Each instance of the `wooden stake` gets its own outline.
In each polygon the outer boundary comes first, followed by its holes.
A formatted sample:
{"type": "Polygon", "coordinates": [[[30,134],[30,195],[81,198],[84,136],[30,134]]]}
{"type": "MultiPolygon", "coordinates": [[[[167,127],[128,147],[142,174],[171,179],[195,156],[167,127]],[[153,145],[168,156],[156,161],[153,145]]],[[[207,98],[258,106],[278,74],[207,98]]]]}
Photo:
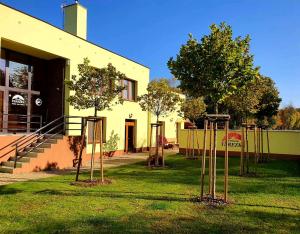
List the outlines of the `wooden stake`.
{"type": "Polygon", "coordinates": [[[81,143],[79,156],[77,168],[76,179],[74,180],[78,181],[79,177],[80,169],[82,161],[82,154],[84,146],[85,140],[86,129],[87,123],[86,119],[83,116],[82,119],[82,124],[81,139],[81,143]]]}
{"type": "Polygon", "coordinates": [[[94,166],[94,157],[95,153],[96,141],[96,130],[97,126],[95,120],[93,120],[93,137],[92,148],[91,163],[91,167],[90,178],[91,182],[93,180],[94,166]]]}
{"type": "Polygon", "coordinates": [[[257,136],[257,128],[255,125],[253,133],[254,137],[254,159],[255,169],[255,173],[257,173],[257,166],[258,162],[257,151],[257,144],[256,146],[257,138],[256,140],[257,136]]]}
{"type": "Polygon", "coordinates": [[[264,147],[263,132],[263,128],[261,128],[261,151],[262,161],[265,162],[264,147]]]}
{"type": "Polygon", "coordinates": [[[197,145],[197,149],[198,155],[200,158],[201,153],[200,155],[200,145],[199,141],[200,135],[198,138],[198,134],[199,132],[196,128],[196,135],[197,145]]]}
{"type": "Polygon", "coordinates": [[[249,148],[248,133],[248,126],[246,126],[246,172],[248,175],[249,171],[249,148]]]}
{"type": "Polygon", "coordinates": [[[257,144],[258,160],[260,163],[261,159],[261,154],[260,143],[260,139],[261,135],[260,132],[260,128],[258,128],[257,131],[258,131],[257,134],[257,141],[258,143],[257,144]]]}
{"type": "Polygon", "coordinates": [[[244,158],[245,144],[244,134],[245,135],[244,129],[246,129],[242,126],[241,142],[241,149],[240,164],[240,176],[244,175],[244,158]]]}
{"type": "Polygon", "coordinates": [[[213,150],[213,163],[212,167],[213,171],[212,176],[213,176],[212,181],[212,196],[214,200],[217,197],[215,196],[216,190],[216,163],[217,147],[217,122],[214,122],[214,134],[213,141],[214,139],[213,150]]]}
{"type": "Polygon", "coordinates": [[[201,200],[203,199],[204,187],[204,181],[205,173],[206,165],[205,167],[206,153],[206,146],[207,132],[207,128],[208,122],[206,119],[204,122],[204,133],[203,148],[202,161],[201,168],[202,166],[201,179],[201,200]]]}
{"type": "Polygon", "coordinates": [[[102,153],[103,145],[103,138],[102,123],[102,119],[100,119],[100,125],[99,123],[100,127],[99,125],[100,130],[100,134],[99,139],[100,137],[99,141],[100,139],[100,165],[101,179],[102,184],[104,181],[104,173],[103,158],[103,151],[102,153]]]}
{"type": "Polygon", "coordinates": [[[229,125],[229,121],[226,121],[225,124],[225,133],[226,137],[225,150],[225,161],[224,159],[225,163],[224,178],[224,198],[225,202],[227,202],[228,188],[228,137],[229,125]]]}
{"type": "Polygon", "coordinates": [[[151,157],[152,143],[152,125],[150,125],[150,143],[149,154],[148,163],[148,167],[151,167],[151,159],[152,155],[151,157]]]}
{"type": "Polygon", "coordinates": [[[161,129],[160,133],[161,131],[162,141],[162,167],[166,166],[165,165],[164,156],[164,142],[163,144],[164,136],[164,128],[163,124],[159,127],[161,128],[160,131],[161,129]]]}
{"type": "Polygon", "coordinates": [[[209,157],[209,194],[212,194],[212,154],[213,148],[212,150],[213,140],[213,122],[210,122],[210,142],[209,157]]]}
{"type": "Polygon", "coordinates": [[[267,161],[271,160],[270,159],[270,148],[269,135],[269,131],[270,130],[266,129],[267,137],[267,141],[268,155],[267,161]]]}

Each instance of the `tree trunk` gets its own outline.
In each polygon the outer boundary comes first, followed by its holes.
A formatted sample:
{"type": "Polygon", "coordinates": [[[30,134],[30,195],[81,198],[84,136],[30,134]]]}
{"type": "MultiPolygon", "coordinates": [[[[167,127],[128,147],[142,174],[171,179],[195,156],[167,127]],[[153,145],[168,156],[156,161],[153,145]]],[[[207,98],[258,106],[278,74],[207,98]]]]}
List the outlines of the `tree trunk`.
{"type": "MultiPolygon", "coordinates": [[[[158,126],[156,126],[156,142],[155,157],[155,166],[159,166],[159,157],[158,153],[159,149],[159,138],[158,133],[159,135],[158,126]]],[[[157,116],[157,120],[156,122],[158,125],[159,121],[159,116],[157,116]]]]}
{"type": "Polygon", "coordinates": [[[218,114],[218,110],[219,112],[218,107],[218,103],[215,103],[215,114],[218,114]]]}

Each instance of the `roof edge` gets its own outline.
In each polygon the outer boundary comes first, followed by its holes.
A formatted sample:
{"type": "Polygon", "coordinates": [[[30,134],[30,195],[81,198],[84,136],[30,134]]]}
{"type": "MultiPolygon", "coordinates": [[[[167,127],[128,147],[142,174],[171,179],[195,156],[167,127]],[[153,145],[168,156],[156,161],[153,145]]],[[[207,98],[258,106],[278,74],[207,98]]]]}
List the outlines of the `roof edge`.
{"type": "Polygon", "coordinates": [[[114,52],[113,51],[103,47],[97,44],[84,39],[78,36],[72,34],[46,21],[36,17],[27,13],[10,6],[2,2],[0,2],[0,5],[2,5],[6,7],[21,13],[33,18],[44,23],[57,29],[65,33],[75,37],[90,44],[95,46],[99,48],[107,51],[121,57],[130,61],[146,68],[150,70],[150,67],[149,67],[134,60],[124,56],[118,53],[114,52]]]}

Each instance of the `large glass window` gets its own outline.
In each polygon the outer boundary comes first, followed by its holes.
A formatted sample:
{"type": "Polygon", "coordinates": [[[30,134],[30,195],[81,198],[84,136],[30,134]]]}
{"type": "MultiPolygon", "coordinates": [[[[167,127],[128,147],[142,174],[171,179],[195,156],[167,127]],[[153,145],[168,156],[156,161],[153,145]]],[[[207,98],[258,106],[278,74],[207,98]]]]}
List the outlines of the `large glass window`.
{"type": "Polygon", "coordinates": [[[5,62],[6,64],[5,60],[0,58],[0,86],[5,86],[5,73],[6,75],[5,70],[5,64],[6,66],[5,62]]]}
{"type": "Polygon", "coordinates": [[[2,91],[0,91],[0,132],[3,127],[3,106],[4,96],[4,92],[2,91]]]}
{"type": "Polygon", "coordinates": [[[9,92],[8,113],[8,127],[9,131],[15,132],[20,131],[25,131],[27,128],[27,112],[28,98],[28,94],[24,93],[16,92],[9,92]]]}
{"type": "Polygon", "coordinates": [[[122,96],[125,100],[129,100],[134,101],[136,100],[136,82],[132,80],[125,79],[124,81],[123,79],[123,83],[124,89],[122,92],[122,96]]]}
{"type": "Polygon", "coordinates": [[[9,83],[10,87],[12,87],[22,89],[27,89],[28,87],[29,76],[30,66],[23,64],[15,62],[10,61],[9,64],[9,83]]]}
{"type": "Polygon", "coordinates": [[[44,77],[47,66],[45,61],[41,59],[7,49],[1,47],[0,68],[0,131],[8,132],[31,131],[37,129],[40,125],[42,109],[42,99],[40,99],[40,93],[41,85],[40,81],[42,77],[44,77]],[[33,77],[33,72],[35,73],[33,77]]]}

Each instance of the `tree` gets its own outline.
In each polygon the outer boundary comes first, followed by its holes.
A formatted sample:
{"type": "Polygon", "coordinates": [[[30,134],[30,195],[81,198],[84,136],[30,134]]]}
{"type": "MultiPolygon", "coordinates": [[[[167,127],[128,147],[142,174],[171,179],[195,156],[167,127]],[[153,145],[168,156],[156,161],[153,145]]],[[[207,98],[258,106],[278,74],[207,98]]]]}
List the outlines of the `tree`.
{"type": "Polygon", "coordinates": [[[159,117],[163,116],[167,116],[171,113],[175,111],[176,111],[178,105],[181,100],[180,96],[172,90],[167,79],[161,79],[159,80],[154,80],[149,83],[147,89],[147,94],[142,95],[138,97],[138,101],[143,111],[149,111],[156,116],[156,120],[158,124],[159,121],[159,117]]]}
{"type": "Polygon", "coordinates": [[[214,24],[210,25],[211,33],[203,37],[199,43],[191,34],[186,44],[182,46],[176,59],[172,58],[168,61],[168,66],[171,72],[180,82],[180,88],[191,97],[203,97],[214,104],[215,113],[218,113],[218,106],[229,96],[235,94],[237,90],[242,88],[258,74],[258,68],[254,67],[253,62],[253,55],[250,54],[249,50],[250,37],[246,36],[244,39],[240,37],[233,39],[233,33],[231,27],[225,23],[222,23],[218,26],[214,24]]]}
{"type": "Polygon", "coordinates": [[[300,111],[291,105],[288,106],[280,110],[279,111],[276,117],[276,127],[277,129],[286,130],[296,130],[300,129],[300,111]]]}
{"type": "Polygon", "coordinates": [[[262,122],[266,119],[269,124],[272,122],[272,117],[276,115],[281,102],[281,98],[279,96],[279,92],[275,85],[274,81],[270,78],[269,77],[261,76],[260,82],[260,93],[262,94],[258,105],[258,109],[256,113],[255,114],[256,119],[257,118],[258,122],[262,122]]]}
{"type": "MultiPolygon", "coordinates": [[[[171,113],[176,111],[177,107],[181,100],[179,94],[175,93],[172,88],[171,88],[167,79],[162,79],[158,80],[154,80],[149,83],[147,89],[147,93],[138,97],[138,101],[143,111],[148,111],[156,116],[156,122],[159,123],[159,117],[163,116],[167,116],[171,113]]],[[[156,147],[155,162],[155,166],[158,166],[159,161],[158,150],[159,145],[158,134],[158,128],[156,128],[156,147]]]]}
{"type": "Polygon", "coordinates": [[[262,123],[268,120],[269,125],[271,122],[271,118],[277,113],[280,102],[279,93],[272,79],[261,75],[259,75],[252,81],[247,83],[244,87],[239,89],[234,95],[228,96],[225,100],[225,104],[230,111],[230,113],[232,116],[231,120],[236,120],[240,123],[253,119],[257,118],[257,122],[262,123]]]}
{"type": "Polygon", "coordinates": [[[200,98],[188,98],[182,102],[180,110],[180,115],[184,117],[185,119],[189,119],[191,122],[195,124],[195,121],[203,116],[206,110],[206,105],[202,97],[198,97],[200,98]]]}
{"type": "MultiPolygon", "coordinates": [[[[101,68],[97,68],[89,65],[90,63],[89,58],[84,58],[83,64],[78,65],[79,78],[74,74],[71,79],[65,82],[70,91],[74,91],[67,100],[74,108],[79,110],[93,108],[94,110],[94,116],[96,117],[98,111],[102,111],[106,109],[111,110],[113,104],[123,103],[120,93],[124,88],[119,85],[121,80],[126,79],[126,76],[122,73],[116,70],[116,69],[113,65],[109,63],[107,67],[101,68]]],[[[91,160],[91,181],[93,178],[93,172],[94,168],[93,166],[95,146],[95,125],[93,125],[93,144],[91,160]]],[[[102,147],[102,142],[100,142],[100,147],[102,147]]],[[[101,165],[101,170],[103,170],[103,165],[101,165]]],[[[103,181],[103,178],[100,179],[103,181]]]]}

